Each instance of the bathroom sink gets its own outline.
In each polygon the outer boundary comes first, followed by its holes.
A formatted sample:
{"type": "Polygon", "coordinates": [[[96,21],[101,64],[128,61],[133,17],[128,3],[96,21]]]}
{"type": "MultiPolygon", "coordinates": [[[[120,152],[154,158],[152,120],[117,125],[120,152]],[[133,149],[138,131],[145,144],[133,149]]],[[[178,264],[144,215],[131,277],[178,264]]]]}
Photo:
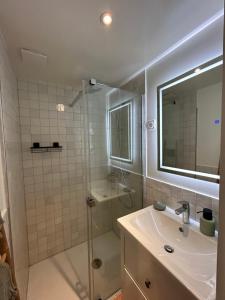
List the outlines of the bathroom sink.
{"type": "Polygon", "coordinates": [[[118,183],[111,183],[110,181],[104,180],[100,180],[92,182],[91,193],[95,200],[100,203],[103,202],[111,200],[116,198],[119,197],[127,195],[130,193],[134,193],[134,190],[128,189],[125,185],[118,183]]]}
{"type": "Polygon", "coordinates": [[[174,275],[179,280],[199,299],[215,299],[216,274],[217,240],[216,236],[212,238],[207,237],[200,233],[198,223],[193,221],[187,225],[182,225],[182,217],[175,215],[173,210],[167,209],[163,212],[154,210],[153,205],[137,212],[121,218],[117,220],[121,227],[132,235],[174,275]]]}

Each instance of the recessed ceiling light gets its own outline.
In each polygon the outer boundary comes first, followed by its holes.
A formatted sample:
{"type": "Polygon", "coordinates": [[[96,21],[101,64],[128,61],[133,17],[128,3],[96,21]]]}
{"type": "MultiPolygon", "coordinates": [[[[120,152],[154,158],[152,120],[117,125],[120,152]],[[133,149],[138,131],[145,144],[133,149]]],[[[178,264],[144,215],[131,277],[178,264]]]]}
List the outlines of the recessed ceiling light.
{"type": "Polygon", "coordinates": [[[110,26],[112,22],[112,14],[110,12],[107,12],[103,13],[100,17],[101,23],[102,23],[107,26],[110,26]]]}
{"type": "Polygon", "coordinates": [[[195,73],[199,74],[201,71],[201,69],[200,68],[196,68],[195,71],[195,73]]]}

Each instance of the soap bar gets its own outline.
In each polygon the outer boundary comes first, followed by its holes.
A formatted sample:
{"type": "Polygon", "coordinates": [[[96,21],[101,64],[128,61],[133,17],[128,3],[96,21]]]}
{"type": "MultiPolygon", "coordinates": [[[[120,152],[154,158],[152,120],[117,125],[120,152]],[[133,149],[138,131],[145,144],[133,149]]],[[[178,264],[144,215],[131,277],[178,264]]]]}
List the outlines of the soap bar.
{"type": "Polygon", "coordinates": [[[164,211],[166,209],[166,205],[163,203],[159,201],[155,201],[153,204],[154,209],[160,211],[164,211]]]}

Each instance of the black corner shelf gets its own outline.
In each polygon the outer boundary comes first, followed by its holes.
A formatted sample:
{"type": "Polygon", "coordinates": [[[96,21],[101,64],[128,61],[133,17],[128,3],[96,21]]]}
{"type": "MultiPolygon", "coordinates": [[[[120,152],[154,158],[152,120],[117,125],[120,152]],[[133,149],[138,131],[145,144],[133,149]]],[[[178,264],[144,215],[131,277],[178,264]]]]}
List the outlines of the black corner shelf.
{"type": "Polygon", "coordinates": [[[38,147],[30,147],[31,152],[33,153],[37,153],[52,152],[61,152],[63,148],[62,146],[56,146],[58,147],[50,146],[42,146],[38,147]]]}

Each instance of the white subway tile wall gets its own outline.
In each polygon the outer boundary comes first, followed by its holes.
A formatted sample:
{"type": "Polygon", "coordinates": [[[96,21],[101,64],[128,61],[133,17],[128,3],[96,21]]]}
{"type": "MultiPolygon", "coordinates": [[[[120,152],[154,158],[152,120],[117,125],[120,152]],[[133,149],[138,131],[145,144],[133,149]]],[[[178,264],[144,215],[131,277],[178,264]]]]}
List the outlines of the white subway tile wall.
{"type": "Polygon", "coordinates": [[[85,193],[83,143],[83,116],[80,103],[78,103],[72,108],[68,106],[72,102],[76,92],[70,87],[54,85],[45,82],[25,81],[19,81],[18,85],[22,147],[25,192],[29,249],[29,259],[31,265],[57,253],[85,241],[87,237],[85,193]],[[62,152],[31,153],[30,148],[34,142],[40,143],[41,146],[51,146],[53,142],[58,142],[63,148],[62,152]],[[57,104],[64,104],[64,111],[57,112],[57,104]]]}
{"type": "Polygon", "coordinates": [[[165,139],[164,152],[164,165],[191,170],[195,170],[196,166],[196,157],[195,153],[196,143],[196,123],[197,125],[196,116],[196,108],[197,104],[195,95],[185,95],[185,94],[180,97],[176,97],[173,95],[167,98],[163,109],[164,111],[163,134],[165,139]]]}
{"type": "Polygon", "coordinates": [[[125,196],[118,198],[113,201],[112,202],[112,211],[113,229],[115,233],[119,236],[120,234],[120,230],[117,223],[117,219],[125,215],[129,214],[142,208],[143,208],[143,177],[141,174],[133,173],[127,171],[123,171],[119,169],[112,167],[111,166],[111,171],[114,175],[114,177],[118,178],[118,182],[119,182],[126,186],[126,188],[130,190],[130,193],[129,193],[125,196]]]}

